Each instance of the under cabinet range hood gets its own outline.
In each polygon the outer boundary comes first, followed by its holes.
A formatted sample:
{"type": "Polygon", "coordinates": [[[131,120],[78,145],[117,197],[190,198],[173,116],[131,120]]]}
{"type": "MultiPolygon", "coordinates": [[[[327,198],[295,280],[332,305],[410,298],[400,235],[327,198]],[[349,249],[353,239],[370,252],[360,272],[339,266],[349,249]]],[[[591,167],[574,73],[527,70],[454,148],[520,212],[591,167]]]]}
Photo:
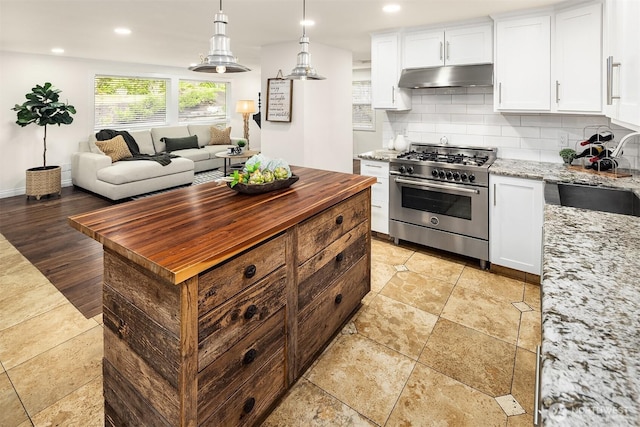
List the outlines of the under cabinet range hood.
{"type": "Polygon", "coordinates": [[[398,86],[402,88],[410,88],[414,89],[421,88],[456,87],[493,86],[493,64],[482,64],[478,65],[461,65],[414,69],[403,69],[398,86]]]}

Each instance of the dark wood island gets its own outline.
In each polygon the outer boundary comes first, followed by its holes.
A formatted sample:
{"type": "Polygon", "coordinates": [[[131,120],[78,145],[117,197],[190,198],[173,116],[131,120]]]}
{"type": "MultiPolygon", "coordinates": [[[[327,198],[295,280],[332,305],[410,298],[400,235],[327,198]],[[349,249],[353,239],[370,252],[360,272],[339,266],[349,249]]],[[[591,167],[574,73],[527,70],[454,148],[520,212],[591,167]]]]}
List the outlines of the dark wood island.
{"type": "Polygon", "coordinates": [[[293,169],[301,179],[288,189],[257,195],[243,195],[213,183],[189,187],[68,218],[72,226],[104,245],[104,280],[103,291],[104,351],[103,368],[106,425],[228,426],[251,425],[263,419],[286,390],[300,377],[370,290],[371,241],[370,232],[370,188],[376,178],[297,167],[293,169]]]}

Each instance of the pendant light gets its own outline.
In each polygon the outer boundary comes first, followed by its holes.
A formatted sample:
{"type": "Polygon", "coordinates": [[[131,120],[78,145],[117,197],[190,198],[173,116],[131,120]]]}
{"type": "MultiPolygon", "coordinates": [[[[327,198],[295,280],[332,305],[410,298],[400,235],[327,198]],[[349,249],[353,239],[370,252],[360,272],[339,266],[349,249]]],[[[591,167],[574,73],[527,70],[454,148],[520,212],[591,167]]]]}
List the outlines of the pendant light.
{"type": "Polygon", "coordinates": [[[298,54],[296,67],[292,70],[291,74],[284,77],[287,79],[314,80],[323,80],[325,77],[318,75],[315,69],[310,66],[310,54],[308,50],[309,44],[309,39],[306,35],[306,7],[305,0],[303,0],[303,33],[299,43],[301,46],[301,50],[298,54]]]}
{"type": "Polygon", "coordinates": [[[228,17],[223,13],[222,4],[222,0],[220,0],[220,11],[214,15],[214,34],[210,41],[210,45],[209,56],[201,58],[201,63],[188,68],[196,72],[219,73],[233,73],[250,71],[250,69],[242,65],[238,64],[230,49],[230,40],[226,35],[226,26],[228,22],[228,17]]]}

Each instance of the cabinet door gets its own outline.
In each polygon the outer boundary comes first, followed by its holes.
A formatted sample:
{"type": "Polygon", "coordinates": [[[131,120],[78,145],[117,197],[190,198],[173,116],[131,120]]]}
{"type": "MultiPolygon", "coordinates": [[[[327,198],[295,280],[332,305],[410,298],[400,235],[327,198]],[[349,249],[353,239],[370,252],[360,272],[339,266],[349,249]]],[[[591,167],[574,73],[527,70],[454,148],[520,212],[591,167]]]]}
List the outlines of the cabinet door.
{"type": "Polygon", "coordinates": [[[496,110],[550,110],[550,16],[539,16],[526,18],[500,21],[496,23],[496,81],[497,87],[494,87],[494,105],[496,110]]]}
{"type": "Polygon", "coordinates": [[[640,38],[640,2],[636,0],[607,0],[607,49],[605,56],[610,58],[611,62],[619,65],[612,69],[607,80],[608,89],[612,96],[618,97],[608,101],[605,109],[607,116],[624,125],[629,123],[633,127],[640,127],[640,49],[638,45],[640,38]]]}
{"type": "Polygon", "coordinates": [[[389,233],[389,206],[388,202],[389,196],[389,165],[387,162],[364,160],[361,163],[361,175],[377,177],[377,182],[372,186],[371,209],[371,229],[377,232],[387,234],[389,233]]]}
{"type": "Polygon", "coordinates": [[[488,24],[487,25],[449,30],[445,31],[445,61],[447,65],[459,65],[489,63],[493,63],[493,48],[492,25],[488,24]]]}
{"type": "Polygon", "coordinates": [[[602,25],[602,8],[600,4],[595,4],[584,7],[558,13],[555,22],[555,79],[552,93],[555,97],[556,108],[559,112],[569,111],[602,112],[602,70],[601,47],[602,25]]]}
{"type": "Polygon", "coordinates": [[[403,42],[402,46],[403,52],[403,69],[439,66],[444,65],[444,31],[424,31],[407,33],[403,35],[403,42]]]}
{"type": "Polygon", "coordinates": [[[543,209],[543,182],[539,181],[501,176],[490,175],[490,233],[489,242],[491,263],[538,275],[541,274],[543,209]]]}
{"type": "Polygon", "coordinates": [[[410,109],[411,105],[410,95],[407,89],[399,89],[397,85],[399,80],[400,67],[399,64],[399,37],[397,33],[372,36],[371,54],[372,60],[371,68],[372,86],[372,107],[382,109],[403,110],[410,109]]]}

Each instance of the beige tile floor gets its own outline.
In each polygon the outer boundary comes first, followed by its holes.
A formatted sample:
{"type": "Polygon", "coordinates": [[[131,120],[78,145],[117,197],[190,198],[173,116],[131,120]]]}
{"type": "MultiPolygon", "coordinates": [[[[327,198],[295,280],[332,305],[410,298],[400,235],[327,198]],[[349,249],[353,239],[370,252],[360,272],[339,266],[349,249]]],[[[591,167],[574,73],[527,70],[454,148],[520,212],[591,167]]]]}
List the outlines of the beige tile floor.
{"type": "MultiPolygon", "coordinates": [[[[539,287],[479,270],[474,263],[443,257],[427,250],[408,246],[397,247],[388,242],[374,239],[372,246],[372,292],[366,296],[363,305],[316,362],[294,386],[263,425],[276,426],[522,426],[532,424],[535,359],[535,346],[540,342],[540,310],[539,287]]],[[[103,426],[101,363],[103,349],[101,315],[87,320],[56,290],[52,284],[0,235],[0,426],[103,426]]]]}

